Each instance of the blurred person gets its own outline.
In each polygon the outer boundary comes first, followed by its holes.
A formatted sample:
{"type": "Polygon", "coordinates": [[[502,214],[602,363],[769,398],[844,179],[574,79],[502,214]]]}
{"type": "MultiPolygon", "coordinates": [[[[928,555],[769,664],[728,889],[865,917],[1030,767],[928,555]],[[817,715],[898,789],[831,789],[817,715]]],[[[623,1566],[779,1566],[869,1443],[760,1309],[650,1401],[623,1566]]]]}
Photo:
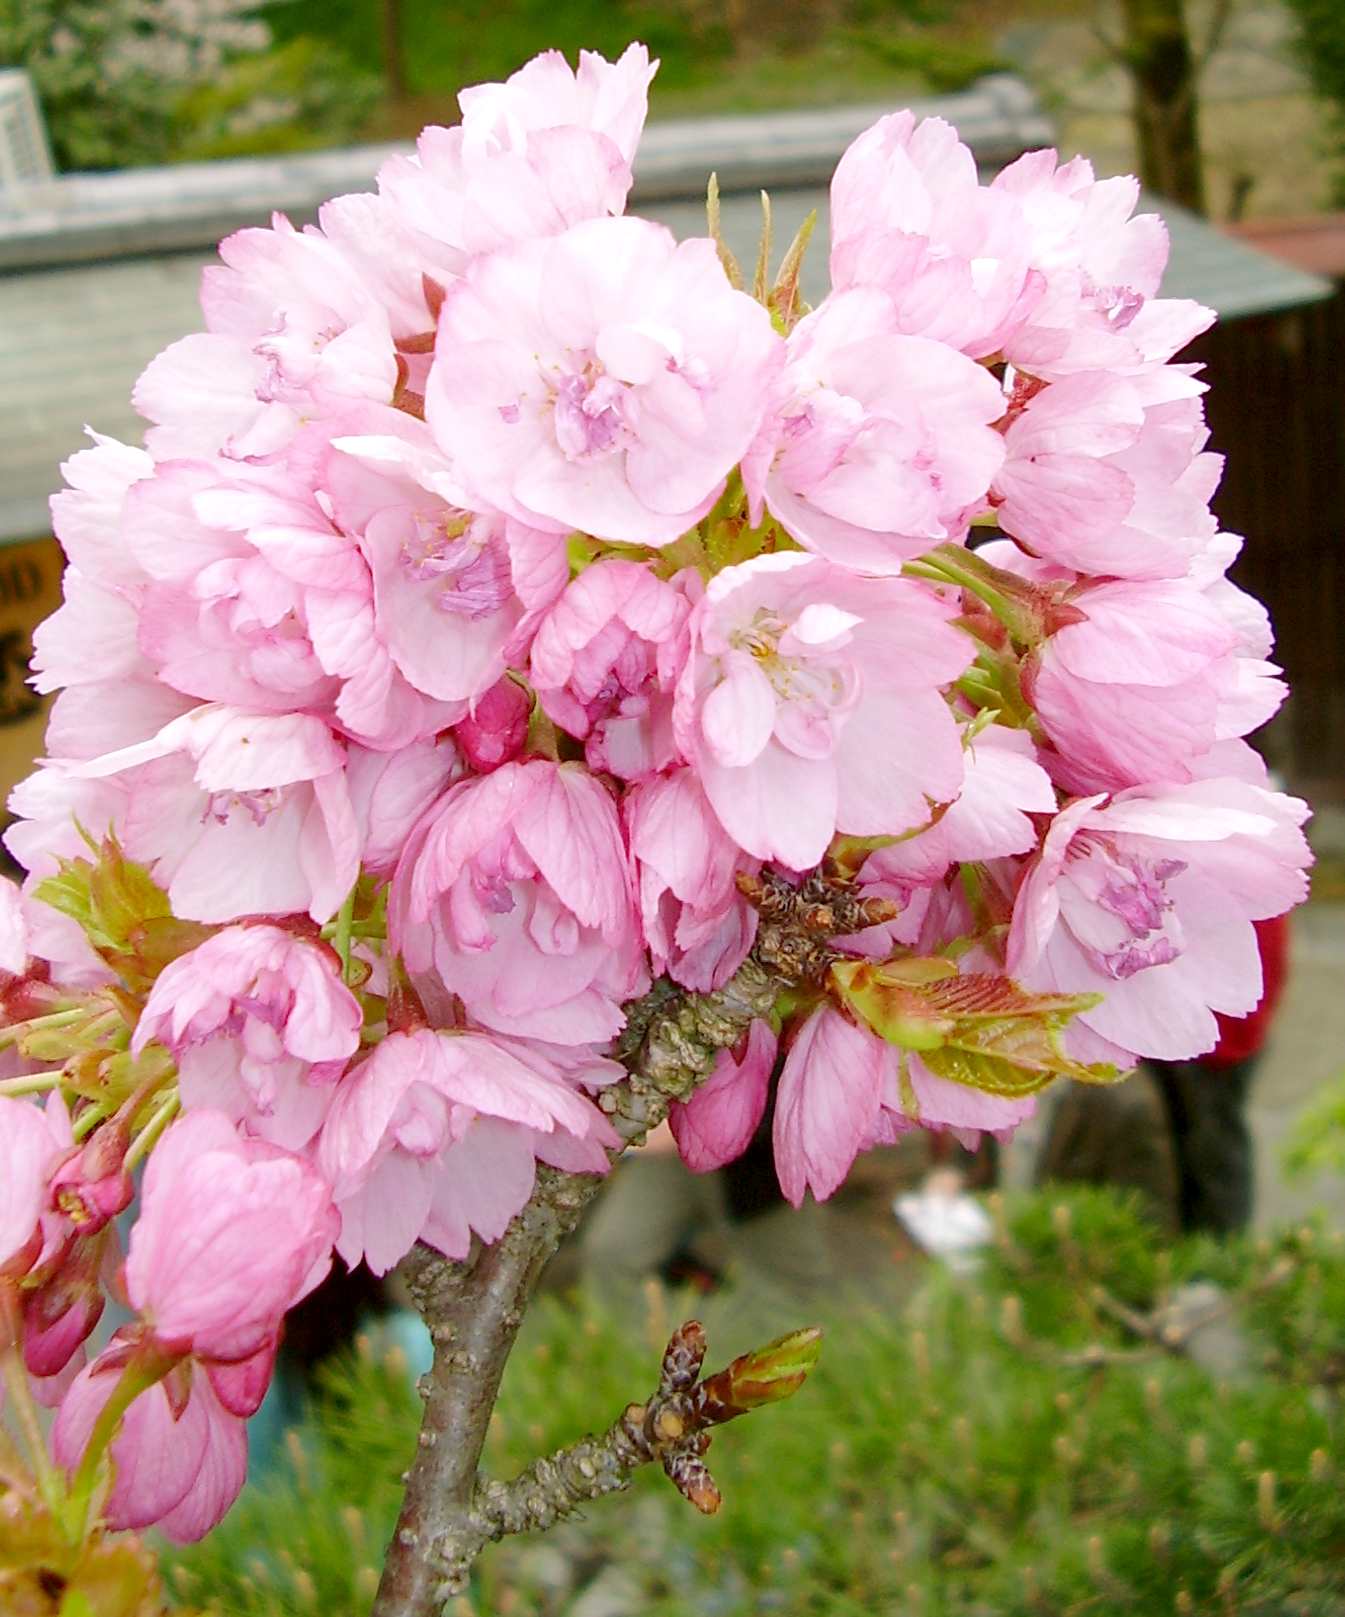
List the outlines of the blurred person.
{"type": "Polygon", "coordinates": [[[1289,921],[1287,915],[1254,922],[1263,971],[1263,994],[1257,1008],[1240,1019],[1218,1015],[1219,1040],[1212,1052],[1186,1061],[1147,1061],[1164,1099],[1176,1159],[1179,1226],[1184,1233],[1232,1234],[1244,1229],[1251,1219],[1253,1194],[1253,1144],[1247,1118],[1248,1097],[1287,978],[1289,958],[1289,921]]]}

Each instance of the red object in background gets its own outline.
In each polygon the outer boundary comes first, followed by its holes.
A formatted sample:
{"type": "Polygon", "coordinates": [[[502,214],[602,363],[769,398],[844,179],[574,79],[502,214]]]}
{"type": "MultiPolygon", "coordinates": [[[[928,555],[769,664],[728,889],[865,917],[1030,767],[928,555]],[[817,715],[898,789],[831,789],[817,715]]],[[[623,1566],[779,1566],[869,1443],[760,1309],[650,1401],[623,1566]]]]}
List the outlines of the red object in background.
{"type": "Polygon", "coordinates": [[[1201,1066],[1224,1067],[1249,1059],[1260,1053],[1264,1045],[1287,978],[1289,954],[1289,917],[1285,915],[1254,923],[1263,972],[1263,994],[1258,1006],[1245,1016],[1238,1018],[1217,1015],[1219,1039],[1215,1049],[1197,1059],[1201,1066]]]}

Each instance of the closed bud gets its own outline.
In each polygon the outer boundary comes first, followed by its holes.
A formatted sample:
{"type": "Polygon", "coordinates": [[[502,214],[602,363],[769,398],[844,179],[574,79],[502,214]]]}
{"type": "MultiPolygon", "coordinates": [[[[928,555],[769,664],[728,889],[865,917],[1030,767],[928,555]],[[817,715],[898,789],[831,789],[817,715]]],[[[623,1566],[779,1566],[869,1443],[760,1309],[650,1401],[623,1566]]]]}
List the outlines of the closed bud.
{"type": "Polygon", "coordinates": [[[703,1382],[699,1388],[705,1418],[714,1423],[720,1423],[757,1408],[789,1398],[801,1387],[820,1357],[822,1333],[819,1327],[808,1327],[789,1333],[762,1347],[739,1357],[723,1370],[703,1382]]]}
{"type": "Polygon", "coordinates": [[[94,1234],[129,1205],[135,1193],[131,1178],[124,1165],[130,1142],[129,1125],[124,1121],[115,1118],[98,1129],[81,1149],[71,1155],[52,1174],[50,1184],[50,1205],[66,1215],[82,1234],[94,1234]]]}

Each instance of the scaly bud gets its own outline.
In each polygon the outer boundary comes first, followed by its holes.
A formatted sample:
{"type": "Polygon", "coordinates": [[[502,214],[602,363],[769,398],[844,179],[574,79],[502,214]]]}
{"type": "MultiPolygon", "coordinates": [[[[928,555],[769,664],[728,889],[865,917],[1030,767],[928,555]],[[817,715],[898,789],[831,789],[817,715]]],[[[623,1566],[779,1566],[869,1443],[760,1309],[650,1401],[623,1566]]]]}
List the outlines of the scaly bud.
{"type": "Polygon", "coordinates": [[[786,1334],[766,1345],[739,1357],[724,1369],[703,1382],[697,1392],[703,1417],[710,1424],[721,1424],[751,1410],[789,1398],[802,1386],[820,1358],[822,1332],[819,1327],[807,1327],[786,1334]]]}

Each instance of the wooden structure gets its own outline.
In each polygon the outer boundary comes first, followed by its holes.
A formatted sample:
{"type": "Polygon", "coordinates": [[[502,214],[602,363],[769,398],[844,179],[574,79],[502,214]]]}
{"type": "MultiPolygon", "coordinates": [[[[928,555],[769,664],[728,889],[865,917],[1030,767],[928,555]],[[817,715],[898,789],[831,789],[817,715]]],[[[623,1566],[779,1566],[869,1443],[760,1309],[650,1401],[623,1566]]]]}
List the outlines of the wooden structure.
{"type": "Polygon", "coordinates": [[[1331,278],[1329,295],[1305,304],[1222,323],[1198,340],[1186,357],[1203,361],[1212,388],[1206,402],[1213,446],[1227,456],[1224,478],[1213,503],[1224,527],[1248,539],[1233,576],[1269,606],[1277,634],[1276,658],[1284,668],[1294,694],[1259,740],[1269,759],[1298,791],[1322,808],[1345,806],[1345,400],[1337,368],[1345,351],[1345,214],[1303,220],[1254,222],[1236,228],[1239,238],[1305,272],[1331,278]]]}

